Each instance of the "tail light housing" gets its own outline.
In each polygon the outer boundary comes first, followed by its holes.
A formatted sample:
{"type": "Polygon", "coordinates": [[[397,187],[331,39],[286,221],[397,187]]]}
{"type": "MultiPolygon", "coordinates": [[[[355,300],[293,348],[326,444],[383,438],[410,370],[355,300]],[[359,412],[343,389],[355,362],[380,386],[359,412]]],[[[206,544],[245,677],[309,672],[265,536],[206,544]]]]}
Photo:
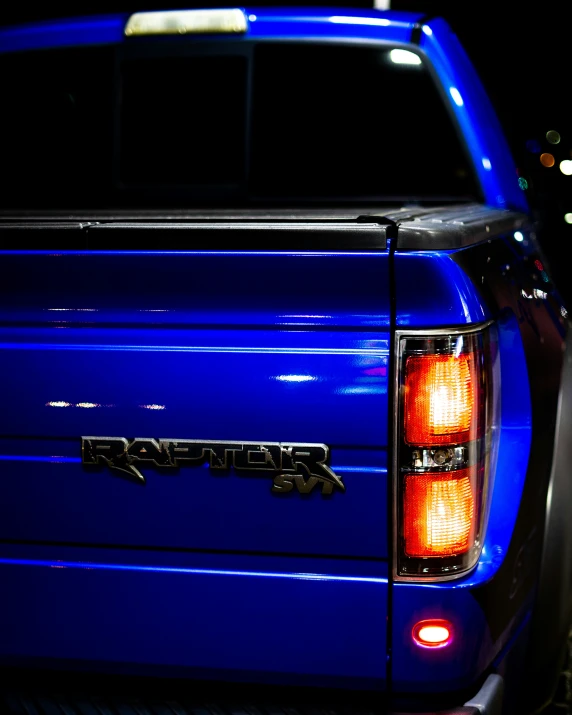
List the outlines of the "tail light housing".
{"type": "Polygon", "coordinates": [[[497,335],[495,325],[489,324],[468,329],[424,331],[398,331],[396,338],[396,391],[399,406],[396,411],[394,460],[395,536],[395,579],[435,580],[454,577],[472,568],[478,560],[482,547],[494,464],[496,459],[496,432],[499,398],[497,335]]]}

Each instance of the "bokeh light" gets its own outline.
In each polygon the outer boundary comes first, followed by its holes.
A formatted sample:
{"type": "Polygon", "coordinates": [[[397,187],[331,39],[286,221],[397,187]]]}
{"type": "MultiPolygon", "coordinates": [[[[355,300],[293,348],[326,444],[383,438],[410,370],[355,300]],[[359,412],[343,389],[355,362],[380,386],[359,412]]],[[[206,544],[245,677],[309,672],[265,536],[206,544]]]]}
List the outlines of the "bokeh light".
{"type": "Polygon", "coordinates": [[[557,144],[559,143],[561,139],[560,135],[557,131],[553,130],[551,130],[546,133],[546,140],[552,144],[557,144]]]}
{"type": "Polygon", "coordinates": [[[549,153],[544,153],[540,155],[540,161],[543,166],[548,168],[553,167],[555,163],[555,159],[553,155],[549,153]]]}
{"type": "Polygon", "coordinates": [[[572,160],[563,160],[562,162],[561,160],[559,167],[561,172],[565,175],[572,175],[572,160]]]}
{"type": "Polygon", "coordinates": [[[569,224],[572,224],[572,212],[571,212],[564,214],[564,221],[569,224]]]}

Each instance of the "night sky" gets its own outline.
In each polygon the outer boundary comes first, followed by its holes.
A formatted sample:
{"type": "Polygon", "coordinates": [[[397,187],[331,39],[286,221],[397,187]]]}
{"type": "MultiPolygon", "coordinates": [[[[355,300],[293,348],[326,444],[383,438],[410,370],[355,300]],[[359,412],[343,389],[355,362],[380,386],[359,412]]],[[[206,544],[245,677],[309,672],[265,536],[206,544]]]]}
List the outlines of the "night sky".
{"type": "MultiPolygon", "coordinates": [[[[545,226],[539,235],[554,278],[568,305],[572,304],[572,282],[568,279],[563,250],[568,242],[572,242],[572,224],[567,224],[564,217],[568,212],[572,223],[572,176],[565,176],[560,170],[560,161],[572,159],[572,121],[569,97],[572,83],[571,32],[572,9],[562,9],[567,5],[547,0],[536,3],[509,1],[476,0],[472,3],[455,0],[392,0],[391,5],[393,9],[419,11],[447,19],[471,57],[496,109],[512,149],[517,167],[534,215],[545,226]],[[546,136],[551,130],[560,136],[558,143],[551,143],[546,136]]],[[[222,6],[220,2],[156,2],[90,2],[72,5],[55,1],[45,5],[40,11],[43,17],[180,7],[222,6]]],[[[39,17],[23,5],[12,4],[0,10],[0,23],[7,24],[30,21],[39,17]]],[[[317,5],[372,7],[366,3],[319,2],[312,4],[317,5]]],[[[251,4],[279,5],[278,1],[251,4]]]]}

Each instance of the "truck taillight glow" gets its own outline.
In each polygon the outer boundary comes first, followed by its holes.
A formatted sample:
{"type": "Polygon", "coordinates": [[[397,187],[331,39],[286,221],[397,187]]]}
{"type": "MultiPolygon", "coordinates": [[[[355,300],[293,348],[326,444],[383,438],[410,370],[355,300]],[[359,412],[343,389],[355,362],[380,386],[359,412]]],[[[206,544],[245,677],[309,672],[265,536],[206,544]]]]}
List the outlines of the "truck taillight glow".
{"type": "Polygon", "coordinates": [[[406,365],[405,388],[405,439],[408,444],[422,445],[441,444],[449,444],[470,439],[470,434],[477,427],[476,402],[476,367],[477,357],[475,353],[458,355],[420,355],[407,357],[406,365]]]}
{"type": "Polygon", "coordinates": [[[474,469],[464,469],[456,472],[413,474],[405,476],[403,520],[404,550],[407,556],[423,557],[456,555],[467,551],[474,542],[475,522],[474,469]]]}
{"type": "Polygon", "coordinates": [[[461,330],[401,331],[397,339],[397,367],[398,409],[396,417],[395,482],[396,518],[396,578],[431,579],[453,576],[465,572],[476,564],[481,550],[486,517],[494,422],[497,414],[498,366],[496,349],[491,347],[496,341],[496,327],[490,324],[461,330]]]}
{"type": "Polygon", "coordinates": [[[429,619],[418,622],[414,627],[412,631],[412,635],[413,639],[417,645],[428,648],[437,648],[447,646],[452,640],[453,630],[452,625],[449,621],[442,619],[429,619]]]}

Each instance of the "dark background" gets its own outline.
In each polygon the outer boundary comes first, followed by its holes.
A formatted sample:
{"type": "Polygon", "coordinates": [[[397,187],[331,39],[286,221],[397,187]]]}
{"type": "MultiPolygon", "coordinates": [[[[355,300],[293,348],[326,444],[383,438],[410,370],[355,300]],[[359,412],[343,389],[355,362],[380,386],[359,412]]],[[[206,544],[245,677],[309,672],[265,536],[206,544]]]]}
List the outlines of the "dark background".
{"type": "MultiPolygon", "coordinates": [[[[526,180],[526,192],[535,218],[541,223],[540,237],[552,274],[569,310],[572,303],[572,286],[567,269],[567,244],[572,241],[572,225],[565,222],[564,215],[572,212],[572,177],[561,174],[559,164],[564,159],[572,159],[572,6],[550,0],[528,3],[511,0],[475,0],[471,3],[460,0],[391,0],[392,9],[417,11],[446,18],[471,57],[495,106],[511,147],[520,176],[526,180]],[[553,154],[555,162],[551,167],[543,166],[539,159],[542,153],[553,154]],[[545,136],[550,130],[559,132],[561,138],[558,144],[551,144],[545,136]]],[[[209,1],[169,2],[89,2],[73,5],[55,0],[37,9],[23,3],[0,7],[0,24],[13,24],[51,17],[163,8],[221,6],[233,4],[209,1]]],[[[313,5],[372,7],[366,2],[346,2],[331,0],[313,5]]],[[[251,3],[265,5],[294,4],[286,1],[251,3]]]]}

